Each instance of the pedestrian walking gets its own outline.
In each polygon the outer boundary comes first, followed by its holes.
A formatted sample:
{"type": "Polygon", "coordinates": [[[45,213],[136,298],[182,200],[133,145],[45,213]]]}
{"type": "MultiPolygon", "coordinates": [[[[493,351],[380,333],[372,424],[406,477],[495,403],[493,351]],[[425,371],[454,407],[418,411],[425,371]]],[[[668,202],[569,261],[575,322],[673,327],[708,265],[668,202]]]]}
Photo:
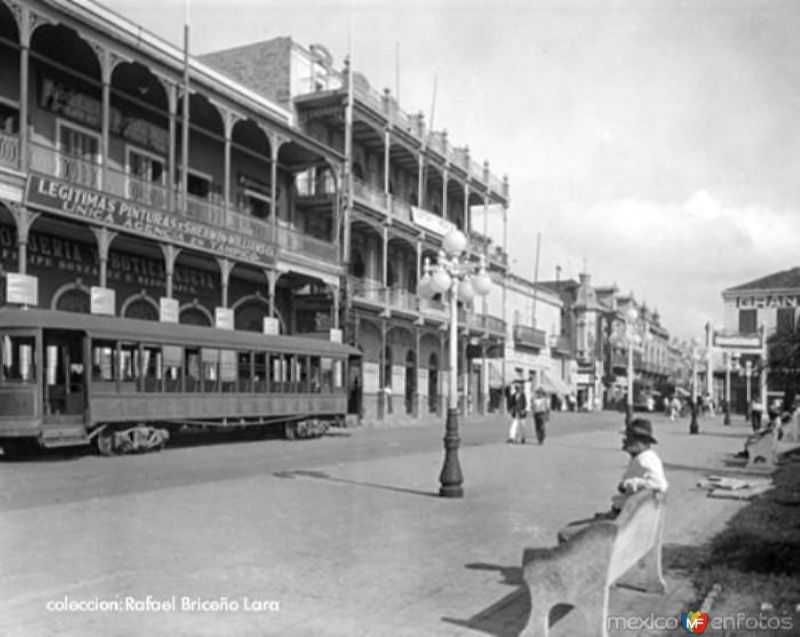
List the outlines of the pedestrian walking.
{"type": "Polygon", "coordinates": [[[533,409],[533,415],[536,437],[539,445],[543,444],[546,434],[546,424],[550,411],[546,392],[542,389],[538,389],[534,400],[533,409]]]}
{"type": "Polygon", "coordinates": [[[675,421],[679,415],[681,410],[681,401],[676,394],[674,395],[671,401],[671,405],[670,418],[671,421],[675,421]]]}
{"type": "Polygon", "coordinates": [[[507,411],[511,417],[511,421],[507,439],[507,443],[514,444],[518,443],[525,444],[525,439],[524,420],[527,410],[527,401],[524,392],[522,381],[515,381],[506,389],[507,407],[507,411]],[[518,441],[518,436],[521,431],[521,441],[518,441]]]}

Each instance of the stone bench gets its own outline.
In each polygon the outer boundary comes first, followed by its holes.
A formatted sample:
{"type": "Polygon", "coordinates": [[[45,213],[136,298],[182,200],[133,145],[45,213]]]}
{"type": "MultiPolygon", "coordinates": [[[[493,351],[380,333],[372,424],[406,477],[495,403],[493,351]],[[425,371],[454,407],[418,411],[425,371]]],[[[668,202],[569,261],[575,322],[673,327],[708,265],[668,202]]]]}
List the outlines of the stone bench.
{"type": "Polygon", "coordinates": [[[609,589],[615,583],[630,585],[649,592],[665,593],[665,584],[661,569],[661,546],[666,494],[645,489],[631,496],[618,516],[612,520],[600,519],[589,524],[564,543],[549,549],[526,549],[523,556],[523,577],[530,591],[531,609],[530,619],[522,635],[544,637],[548,636],[551,611],[557,606],[569,606],[582,614],[587,623],[584,635],[606,636],[609,589]]]}
{"type": "Polygon", "coordinates": [[[775,468],[780,455],[800,449],[800,442],[796,441],[797,434],[787,428],[775,428],[757,437],[752,437],[746,442],[745,447],[747,454],[747,468],[765,469],[770,470],[775,468]],[[783,438],[778,436],[783,430],[783,438]]]}

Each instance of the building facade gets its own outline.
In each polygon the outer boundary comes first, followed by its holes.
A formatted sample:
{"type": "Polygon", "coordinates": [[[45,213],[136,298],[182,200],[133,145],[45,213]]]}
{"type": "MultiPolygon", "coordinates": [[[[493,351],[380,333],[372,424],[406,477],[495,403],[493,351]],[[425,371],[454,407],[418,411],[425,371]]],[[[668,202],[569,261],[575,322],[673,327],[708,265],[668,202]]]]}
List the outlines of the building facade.
{"type": "Polygon", "coordinates": [[[720,402],[730,393],[731,407],[735,412],[745,413],[750,400],[757,398],[766,402],[770,391],[782,396],[796,393],[794,372],[789,370],[769,370],[768,349],[770,340],[796,334],[800,312],[800,267],[773,273],[722,291],[723,307],[723,324],[721,329],[712,329],[712,345],[713,393],[720,402]]]}
{"type": "MultiPolygon", "coordinates": [[[[337,69],[330,53],[321,45],[305,47],[285,37],[206,55],[203,61],[291,110],[303,132],[345,156],[342,206],[342,257],[346,270],[340,320],[347,341],[362,349],[364,362],[351,381],[362,389],[361,411],[367,420],[414,418],[442,411],[447,384],[447,308],[438,297],[428,301],[417,294],[417,286],[424,273],[425,261],[436,262],[445,234],[456,228],[469,237],[468,257],[476,263],[482,256],[498,289],[502,288],[508,262],[504,251],[471,224],[476,210],[486,216],[491,207],[506,217],[509,204],[509,182],[493,176],[487,163],[475,162],[466,146],[453,146],[445,131],[428,130],[421,115],[406,114],[388,91],[381,93],[371,88],[367,79],[346,63],[337,69]]],[[[489,405],[489,359],[502,356],[506,332],[505,318],[492,300],[465,301],[459,309],[459,390],[465,411],[485,412],[489,405]]],[[[323,174],[313,174],[309,187],[317,196],[317,205],[332,215],[338,201],[325,186],[323,174]]]]}
{"type": "Polygon", "coordinates": [[[338,294],[345,270],[341,262],[340,208],[318,206],[309,176],[326,175],[332,191],[339,189],[343,155],[295,127],[293,113],[208,67],[98,4],[65,0],[0,0],[0,303],[257,331],[276,331],[329,338],[339,325],[338,294]]]}

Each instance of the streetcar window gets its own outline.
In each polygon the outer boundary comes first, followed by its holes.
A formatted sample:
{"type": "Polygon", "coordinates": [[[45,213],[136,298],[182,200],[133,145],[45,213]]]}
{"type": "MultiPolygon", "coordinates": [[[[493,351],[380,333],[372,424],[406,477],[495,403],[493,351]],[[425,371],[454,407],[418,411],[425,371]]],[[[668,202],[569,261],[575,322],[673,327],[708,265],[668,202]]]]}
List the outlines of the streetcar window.
{"type": "Polygon", "coordinates": [[[343,370],[344,362],[340,360],[334,360],[333,363],[333,372],[332,385],[334,390],[342,390],[344,386],[344,375],[343,370]]]}
{"type": "Polygon", "coordinates": [[[297,392],[299,391],[301,372],[301,364],[298,356],[289,354],[285,358],[284,370],[286,375],[285,381],[286,392],[297,392]]]}
{"type": "Polygon", "coordinates": [[[329,358],[321,358],[320,361],[319,377],[320,377],[320,391],[324,393],[331,393],[333,386],[333,367],[334,361],[329,358]]]}
{"type": "Polygon", "coordinates": [[[3,335],[2,340],[2,372],[0,378],[3,382],[30,383],[35,382],[34,350],[34,337],[30,336],[20,337],[21,336],[3,335]]]}
{"type": "Polygon", "coordinates": [[[287,382],[287,365],[282,355],[269,355],[270,365],[270,371],[272,383],[271,387],[273,392],[284,392],[288,391],[287,382]]]}
{"type": "Polygon", "coordinates": [[[324,381],[322,377],[322,366],[320,357],[309,357],[309,382],[308,391],[316,393],[324,391],[329,391],[329,389],[323,389],[324,381]]]}
{"type": "Polygon", "coordinates": [[[161,348],[156,346],[145,346],[142,351],[142,369],[144,373],[144,392],[162,392],[163,366],[163,361],[161,348]]]}
{"type": "Polygon", "coordinates": [[[255,370],[254,383],[254,387],[253,391],[259,393],[265,393],[267,390],[269,379],[269,369],[267,365],[267,355],[263,352],[256,352],[254,355],[254,364],[255,370]]]}
{"type": "Polygon", "coordinates": [[[237,358],[238,392],[249,392],[254,390],[251,384],[251,368],[252,352],[237,352],[237,358]]]}
{"type": "Polygon", "coordinates": [[[134,382],[139,378],[140,372],[140,365],[138,347],[136,344],[128,343],[120,344],[119,377],[123,382],[134,382]]]}
{"type": "Polygon", "coordinates": [[[92,371],[91,378],[93,383],[114,382],[114,373],[115,343],[111,341],[92,340],[92,371]]]}
{"type": "Polygon", "coordinates": [[[186,349],[185,354],[184,368],[185,378],[185,391],[190,392],[201,391],[200,380],[200,353],[199,349],[186,349]]]}
{"type": "Polygon", "coordinates": [[[162,349],[163,363],[164,385],[165,391],[173,393],[182,391],[181,386],[181,377],[183,373],[183,360],[184,352],[182,347],[178,346],[165,345],[162,349]]]}
{"type": "Polygon", "coordinates": [[[238,357],[236,352],[232,350],[221,350],[219,362],[220,367],[219,372],[220,372],[221,390],[224,392],[233,392],[237,391],[237,387],[238,357]]]}
{"type": "Polygon", "coordinates": [[[219,373],[220,369],[220,350],[212,348],[202,348],[201,352],[202,364],[202,373],[203,387],[202,391],[214,393],[219,390],[218,383],[220,377],[219,373]]]}

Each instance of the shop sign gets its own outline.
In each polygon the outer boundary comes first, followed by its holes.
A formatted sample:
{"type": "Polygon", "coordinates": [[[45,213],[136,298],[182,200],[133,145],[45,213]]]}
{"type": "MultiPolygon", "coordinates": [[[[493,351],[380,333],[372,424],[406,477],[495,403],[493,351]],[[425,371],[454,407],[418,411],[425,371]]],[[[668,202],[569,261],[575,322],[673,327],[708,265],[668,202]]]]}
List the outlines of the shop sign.
{"type": "Polygon", "coordinates": [[[431,232],[440,236],[444,236],[457,227],[453,223],[418,207],[411,206],[412,214],[412,219],[414,223],[431,232]]]}
{"type": "Polygon", "coordinates": [[[758,296],[753,295],[749,296],[736,297],[736,307],[744,309],[747,308],[794,308],[800,306],[800,295],[762,295],[758,296]]]}
{"type": "Polygon", "coordinates": [[[341,344],[343,341],[343,334],[341,329],[335,328],[330,328],[329,332],[330,336],[330,342],[341,344]]]}
{"type": "Polygon", "coordinates": [[[759,335],[750,335],[746,336],[742,335],[728,335],[714,334],[713,340],[716,347],[733,348],[750,348],[759,349],[761,348],[760,337],[759,335]]]}
{"type": "Polygon", "coordinates": [[[6,302],[12,304],[18,304],[34,306],[38,305],[38,277],[22,274],[10,272],[6,274],[6,302]]]}
{"type": "Polygon", "coordinates": [[[217,328],[230,330],[234,329],[234,314],[232,309],[219,306],[215,308],[215,325],[217,328]]]}
{"type": "Polygon", "coordinates": [[[179,303],[177,299],[161,297],[159,301],[159,318],[160,322],[179,323],[179,303]]]}
{"type": "Polygon", "coordinates": [[[115,290],[109,288],[97,286],[90,287],[90,295],[91,301],[90,310],[92,314],[115,315],[115,290]]]}
{"type": "Polygon", "coordinates": [[[279,322],[277,318],[273,317],[263,317],[263,333],[269,335],[275,335],[279,334],[279,322]]]}
{"type": "Polygon", "coordinates": [[[239,233],[200,222],[172,213],[146,207],[130,201],[47,176],[31,173],[28,178],[25,198],[26,204],[71,218],[94,223],[116,230],[214,253],[237,260],[263,265],[274,265],[276,250],[274,246],[239,233]]]}

